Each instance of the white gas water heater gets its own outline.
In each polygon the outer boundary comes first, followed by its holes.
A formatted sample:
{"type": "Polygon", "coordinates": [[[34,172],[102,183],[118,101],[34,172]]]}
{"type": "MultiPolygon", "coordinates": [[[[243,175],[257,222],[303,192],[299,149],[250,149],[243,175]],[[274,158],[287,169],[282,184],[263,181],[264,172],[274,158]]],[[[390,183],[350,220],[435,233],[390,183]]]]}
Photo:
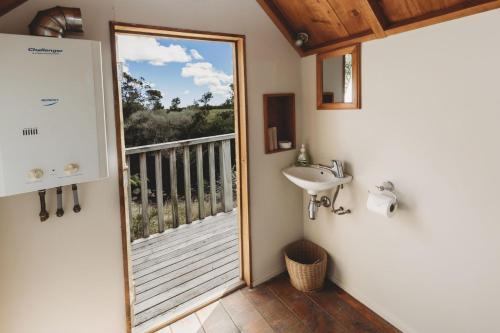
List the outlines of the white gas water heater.
{"type": "Polygon", "coordinates": [[[73,210],[77,213],[80,209],[77,191],[77,184],[102,179],[108,176],[108,171],[101,51],[99,42],[83,40],[0,34],[0,197],[38,191],[42,208],[40,215],[42,221],[47,219],[49,214],[45,208],[45,193],[48,189],[57,188],[57,215],[62,217],[62,187],[71,185],[73,189],[74,205],[73,210]]]}

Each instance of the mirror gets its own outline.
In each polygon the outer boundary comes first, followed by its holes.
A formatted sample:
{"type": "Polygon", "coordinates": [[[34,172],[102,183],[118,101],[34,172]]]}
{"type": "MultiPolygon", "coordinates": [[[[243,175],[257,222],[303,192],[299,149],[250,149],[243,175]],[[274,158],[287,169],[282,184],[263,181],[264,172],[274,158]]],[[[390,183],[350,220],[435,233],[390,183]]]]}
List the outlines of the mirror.
{"type": "Polygon", "coordinates": [[[359,45],[349,47],[317,55],[317,103],[318,109],[326,110],[331,109],[360,109],[360,56],[359,45]]]}

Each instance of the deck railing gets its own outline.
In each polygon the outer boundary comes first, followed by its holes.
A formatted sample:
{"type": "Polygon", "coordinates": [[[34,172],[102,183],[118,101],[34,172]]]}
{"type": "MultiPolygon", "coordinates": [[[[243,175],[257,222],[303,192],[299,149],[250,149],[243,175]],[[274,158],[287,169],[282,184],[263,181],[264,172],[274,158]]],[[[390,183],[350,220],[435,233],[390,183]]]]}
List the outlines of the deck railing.
{"type": "Polygon", "coordinates": [[[132,175],[131,160],[138,157],[140,185],[140,201],[141,213],[140,228],[143,239],[150,236],[150,220],[149,216],[150,200],[149,190],[156,192],[156,207],[158,214],[158,232],[162,233],[165,229],[165,224],[163,174],[163,161],[168,158],[169,162],[170,194],[172,228],[179,227],[179,206],[178,183],[177,155],[182,156],[185,210],[185,223],[191,223],[193,219],[192,212],[191,159],[192,152],[196,160],[196,178],[197,188],[196,193],[198,204],[198,218],[202,219],[209,215],[217,215],[217,209],[216,148],[218,151],[220,195],[222,210],[227,213],[234,208],[233,195],[233,182],[231,152],[231,140],[235,140],[235,133],[229,134],[207,137],[128,148],[125,151],[128,170],[128,195],[129,213],[132,220],[132,188],[130,179],[132,175]],[[152,164],[154,159],[154,177],[155,189],[148,189],[148,161],[152,164]],[[204,166],[204,154],[208,156],[208,191],[205,191],[204,166]],[[208,193],[210,204],[210,210],[205,212],[205,197],[208,193]]]}

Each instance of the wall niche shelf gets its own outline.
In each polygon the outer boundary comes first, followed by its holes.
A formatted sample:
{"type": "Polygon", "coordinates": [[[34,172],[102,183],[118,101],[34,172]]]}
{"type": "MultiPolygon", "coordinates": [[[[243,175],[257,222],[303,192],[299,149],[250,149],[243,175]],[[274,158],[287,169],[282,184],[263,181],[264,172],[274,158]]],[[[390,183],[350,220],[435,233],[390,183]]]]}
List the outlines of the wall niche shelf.
{"type": "Polygon", "coordinates": [[[278,94],[266,94],[263,96],[264,102],[264,134],[265,150],[266,154],[276,153],[285,151],[294,150],[296,147],[295,116],[295,95],[292,93],[282,93],[278,94]],[[287,141],[291,143],[291,148],[279,148],[279,142],[287,141]],[[273,134],[273,128],[275,129],[273,134]]]}

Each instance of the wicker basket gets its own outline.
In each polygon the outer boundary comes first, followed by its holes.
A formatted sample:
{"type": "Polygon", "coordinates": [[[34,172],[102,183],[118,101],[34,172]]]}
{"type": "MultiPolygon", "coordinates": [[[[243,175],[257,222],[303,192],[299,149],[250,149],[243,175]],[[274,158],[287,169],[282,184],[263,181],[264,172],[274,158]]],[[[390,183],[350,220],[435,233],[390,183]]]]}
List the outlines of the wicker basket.
{"type": "Polygon", "coordinates": [[[284,252],[287,270],[290,276],[291,284],[297,289],[304,292],[314,291],[322,288],[325,279],[327,264],[327,255],[325,250],[319,246],[306,240],[300,240],[289,245],[285,248],[284,252]]]}

